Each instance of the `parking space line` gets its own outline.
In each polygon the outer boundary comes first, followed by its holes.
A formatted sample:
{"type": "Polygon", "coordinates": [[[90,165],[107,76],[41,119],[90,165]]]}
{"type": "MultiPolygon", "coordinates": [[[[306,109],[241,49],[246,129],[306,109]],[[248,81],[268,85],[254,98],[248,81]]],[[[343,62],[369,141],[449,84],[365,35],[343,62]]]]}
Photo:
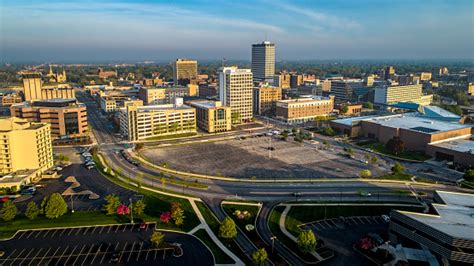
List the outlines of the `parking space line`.
{"type": "Polygon", "coordinates": [[[78,245],[76,245],[68,256],[68,257],[64,263],[64,265],[67,265],[67,263],[71,257],[74,253],[75,249],[76,251],[77,246],[78,245]]]}
{"type": "Polygon", "coordinates": [[[130,253],[127,259],[127,263],[128,263],[131,257],[131,256],[133,253],[135,245],[136,242],[134,241],[130,250],[130,253]]]}
{"type": "Polygon", "coordinates": [[[140,257],[142,251],[143,245],[144,242],[142,242],[144,241],[140,242],[140,246],[139,251],[137,256],[136,261],[139,261],[139,257],[140,257]]]}
{"type": "Polygon", "coordinates": [[[58,237],[60,237],[68,230],[66,229],[61,229],[61,234],[58,235],[58,237]]]}
{"type": "Polygon", "coordinates": [[[100,235],[105,227],[103,226],[101,226],[101,228],[99,232],[100,235]]]}
{"type": "Polygon", "coordinates": [[[369,224],[373,224],[369,218],[370,217],[364,217],[365,219],[365,221],[366,219],[369,224]]]}
{"type": "Polygon", "coordinates": [[[93,227],[93,232],[92,230],[91,234],[94,234],[95,230],[99,227],[93,227]]]}
{"type": "Polygon", "coordinates": [[[22,249],[20,253],[13,259],[10,265],[14,265],[14,263],[21,255],[26,249],[22,249]]]}
{"type": "Polygon", "coordinates": [[[106,255],[108,250],[111,245],[112,244],[108,243],[107,247],[99,263],[99,264],[103,264],[102,263],[106,255]]]}
{"type": "Polygon", "coordinates": [[[36,231],[31,230],[30,232],[29,230],[29,233],[27,237],[25,238],[27,239],[36,231]]]}
{"type": "Polygon", "coordinates": [[[10,255],[4,259],[1,260],[4,260],[6,262],[17,250],[18,249],[14,249],[10,255]]]}
{"type": "Polygon", "coordinates": [[[100,244],[91,262],[90,261],[90,265],[93,265],[93,263],[97,256],[99,254],[101,250],[102,244],[100,244]]]}
{"type": "Polygon", "coordinates": [[[48,235],[51,230],[46,230],[46,232],[43,236],[44,239],[47,235],[48,235]]]}
{"type": "Polygon", "coordinates": [[[22,231],[20,235],[19,235],[17,239],[19,240],[20,239],[27,233],[26,231],[22,231]]]}
{"type": "Polygon", "coordinates": [[[128,243],[126,241],[124,247],[122,250],[120,254],[120,256],[118,262],[120,262],[124,252],[128,243]]]}
{"type": "Polygon", "coordinates": [[[145,257],[145,261],[149,260],[148,259],[149,254],[150,250],[151,249],[147,249],[147,252],[145,257]]]}
{"type": "Polygon", "coordinates": [[[38,251],[33,257],[28,265],[31,265],[40,252],[44,249],[42,248],[41,247],[38,251]]]}
{"type": "Polygon", "coordinates": [[[57,230],[53,230],[53,234],[49,237],[53,238],[56,233],[62,229],[55,229],[57,230]]]}
{"type": "Polygon", "coordinates": [[[382,218],[377,216],[374,216],[372,217],[373,219],[376,223],[377,224],[381,223],[382,222],[382,218]]]}
{"type": "Polygon", "coordinates": [[[358,225],[358,224],[354,217],[350,217],[351,222],[352,221],[354,225],[358,225]]]}
{"type": "Polygon", "coordinates": [[[58,260],[55,265],[58,265],[59,263],[59,262],[66,252],[68,250],[69,246],[66,246],[66,247],[62,253],[59,257],[58,260]]]}
{"type": "Polygon", "coordinates": [[[44,260],[51,249],[51,246],[46,252],[44,255],[42,255],[41,259],[38,263],[38,265],[41,265],[41,262],[44,260]]]}
{"type": "Polygon", "coordinates": [[[59,250],[60,250],[61,247],[58,247],[55,252],[51,255],[49,260],[48,263],[45,264],[49,265],[51,261],[59,250]]]}
{"type": "Polygon", "coordinates": [[[332,227],[332,225],[330,224],[325,220],[323,222],[325,223],[326,227],[328,227],[330,230],[332,227]]]}
{"type": "Polygon", "coordinates": [[[78,235],[79,233],[83,228],[78,228],[76,233],[73,235],[78,235]]]}
{"type": "Polygon", "coordinates": [[[116,234],[118,230],[120,226],[121,225],[117,225],[117,227],[115,231],[116,234]]]}
{"type": "Polygon", "coordinates": [[[83,234],[84,235],[86,235],[90,228],[88,227],[86,228],[85,229],[85,230],[83,234]]]}
{"type": "Polygon", "coordinates": [[[69,234],[68,232],[67,236],[71,235],[72,232],[76,230],[73,229],[67,229],[69,230],[69,234]]]}
{"type": "Polygon", "coordinates": [[[126,232],[125,231],[128,225],[124,225],[124,227],[122,231],[122,232],[126,232]]]}
{"type": "Polygon", "coordinates": [[[21,265],[29,256],[33,251],[35,249],[34,248],[30,249],[30,250],[20,262],[19,265],[21,265]]]}
{"type": "Polygon", "coordinates": [[[88,256],[92,254],[91,252],[93,248],[93,247],[96,245],[92,244],[88,251],[87,251],[85,256],[83,260],[82,261],[81,266],[84,265],[84,264],[86,261],[88,257],[88,256]]]}
{"type": "Polygon", "coordinates": [[[317,226],[320,226],[323,230],[327,228],[320,222],[316,223],[319,225],[317,226]]]}
{"type": "Polygon", "coordinates": [[[109,228],[107,232],[107,234],[110,232],[113,226],[109,226],[109,228]]]}
{"type": "Polygon", "coordinates": [[[356,217],[363,226],[365,223],[361,218],[362,217],[356,217]]]}
{"type": "Polygon", "coordinates": [[[154,260],[156,260],[157,254],[158,252],[155,248],[154,252],[155,250],[154,256],[154,260]]]}
{"type": "Polygon", "coordinates": [[[71,264],[74,265],[75,265],[76,262],[80,256],[81,256],[82,252],[86,246],[87,245],[83,245],[82,249],[80,250],[75,259],[73,263],[71,264]]]}

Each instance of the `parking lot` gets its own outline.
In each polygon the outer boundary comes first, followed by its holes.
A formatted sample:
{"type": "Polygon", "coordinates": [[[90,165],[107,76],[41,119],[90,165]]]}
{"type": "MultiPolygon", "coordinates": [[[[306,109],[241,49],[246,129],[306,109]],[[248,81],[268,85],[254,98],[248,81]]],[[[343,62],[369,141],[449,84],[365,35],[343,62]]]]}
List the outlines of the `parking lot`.
{"type": "Polygon", "coordinates": [[[291,136],[286,142],[273,137],[271,141],[272,152],[269,151],[270,143],[270,137],[265,136],[261,137],[242,138],[216,142],[174,146],[151,149],[145,149],[142,153],[149,161],[159,164],[167,163],[171,169],[177,169],[196,173],[234,177],[281,178],[302,177],[306,178],[331,177],[356,177],[362,169],[370,169],[374,175],[380,174],[384,171],[376,166],[366,164],[362,162],[361,158],[353,159],[340,155],[340,151],[333,148],[327,148],[322,144],[300,143],[293,141],[291,136]]]}
{"type": "Polygon", "coordinates": [[[313,230],[317,239],[320,239],[324,241],[326,246],[327,247],[335,252],[335,257],[326,262],[321,265],[373,265],[373,263],[353,250],[353,244],[357,241],[365,236],[369,233],[374,233],[378,234],[384,239],[388,239],[388,223],[383,220],[380,216],[356,216],[352,217],[346,217],[321,220],[301,225],[300,228],[313,230]]]}
{"type": "Polygon", "coordinates": [[[144,265],[158,264],[163,265],[190,265],[199,260],[204,265],[213,265],[213,260],[210,252],[200,241],[189,235],[164,231],[166,243],[178,243],[183,251],[183,255],[179,257],[175,256],[173,248],[158,249],[151,246],[149,239],[155,228],[155,224],[147,224],[144,228],[140,228],[140,224],[123,224],[121,225],[87,227],[58,229],[21,231],[11,240],[0,242],[5,255],[0,260],[0,265],[106,265],[111,264],[144,265]],[[113,263],[112,258],[116,259],[113,263]]]}

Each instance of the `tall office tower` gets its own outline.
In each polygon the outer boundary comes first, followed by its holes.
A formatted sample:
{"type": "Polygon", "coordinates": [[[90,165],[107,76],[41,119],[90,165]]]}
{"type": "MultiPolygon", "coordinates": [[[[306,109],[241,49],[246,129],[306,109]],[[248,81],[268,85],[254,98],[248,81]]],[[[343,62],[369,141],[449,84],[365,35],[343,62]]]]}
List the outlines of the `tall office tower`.
{"type": "Polygon", "coordinates": [[[267,41],[252,45],[252,64],[251,68],[253,75],[253,81],[256,82],[263,81],[268,82],[273,85],[273,81],[275,72],[275,44],[267,41]]]}
{"type": "Polygon", "coordinates": [[[223,67],[219,69],[219,95],[222,105],[231,107],[232,117],[233,123],[240,123],[244,121],[249,121],[253,115],[253,98],[252,100],[253,93],[253,76],[250,69],[239,69],[235,66],[231,67],[223,67]]]}
{"type": "Polygon", "coordinates": [[[385,80],[392,79],[395,74],[395,68],[392,66],[388,66],[385,71],[385,80]]]}
{"type": "Polygon", "coordinates": [[[177,59],[173,64],[173,78],[175,85],[185,85],[189,84],[192,80],[196,80],[198,77],[197,65],[197,61],[195,60],[181,59],[177,59]]]}
{"type": "Polygon", "coordinates": [[[4,146],[0,151],[0,155],[2,159],[0,162],[0,174],[6,174],[22,170],[37,170],[41,173],[53,166],[53,157],[51,137],[51,125],[48,123],[40,123],[28,122],[27,120],[14,117],[0,119],[0,137],[3,141],[4,146]]]}
{"type": "Polygon", "coordinates": [[[36,99],[41,99],[42,97],[42,85],[41,74],[39,73],[26,73],[22,75],[23,81],[23,88],[24,88],[23,92],[25,100],[26,101],[28,101],[36,99]]]}

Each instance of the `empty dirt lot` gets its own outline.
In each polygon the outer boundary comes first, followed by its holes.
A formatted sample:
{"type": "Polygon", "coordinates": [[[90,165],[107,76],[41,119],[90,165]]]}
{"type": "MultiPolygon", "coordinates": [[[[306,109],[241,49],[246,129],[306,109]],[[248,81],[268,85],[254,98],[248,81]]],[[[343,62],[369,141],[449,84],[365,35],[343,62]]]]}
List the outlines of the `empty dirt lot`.
{"type": "Polygon", "coordinates": [[[336,151],[317,149],[323,145],[317,145],[306,143],[302,144],[292,141],[272,140],[273,149],[269,158],[269,137],[259,137],[240,140],[236,139],[225,141],[176,146],[143,150],[142,154],[146,159],[160,165],[166,162],[170,168],[185,171],[196,173],[232,177],[281,178],[312,178],[355,177],[363,169],[370,169],[374,175],[381,172],[376,167],[368,165],[341,155],[336,151]]]}

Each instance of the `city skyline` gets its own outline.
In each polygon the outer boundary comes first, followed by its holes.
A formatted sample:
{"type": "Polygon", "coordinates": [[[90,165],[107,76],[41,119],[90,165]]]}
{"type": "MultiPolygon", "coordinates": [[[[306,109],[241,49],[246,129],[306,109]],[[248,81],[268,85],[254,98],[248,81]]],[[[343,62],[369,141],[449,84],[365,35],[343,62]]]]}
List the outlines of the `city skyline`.
{"type": "Polygon", "coordinates": [[[51,1],[44,3],[37,1],[8,1],[0,5],[2,16],[0,30],[5,37],[0,42],[0,60],[4,62],[39,61],[94,61],[121,60],[125,61],[140,60],[171,60],[178,57],[215,60],[223,57],[238,60],[251,60],[251,45],[267,39],[277,44],[276,60],[342,59],[474,59],[473,41],[466,33],[472,32],[473,19],[472,15],[473,5],[471,1],[429,1],[399,1],[392,3],[381,4],[377,1],[368,0],[355,3],[340,1],[321,1],[316,4],[310,1],[272,1],[262,0],[255,3],[246,1],[237,3],[204,1],[187,1],[171,4],[160,1],[108,1],[99,3],[88,1],[51,1]]]}

